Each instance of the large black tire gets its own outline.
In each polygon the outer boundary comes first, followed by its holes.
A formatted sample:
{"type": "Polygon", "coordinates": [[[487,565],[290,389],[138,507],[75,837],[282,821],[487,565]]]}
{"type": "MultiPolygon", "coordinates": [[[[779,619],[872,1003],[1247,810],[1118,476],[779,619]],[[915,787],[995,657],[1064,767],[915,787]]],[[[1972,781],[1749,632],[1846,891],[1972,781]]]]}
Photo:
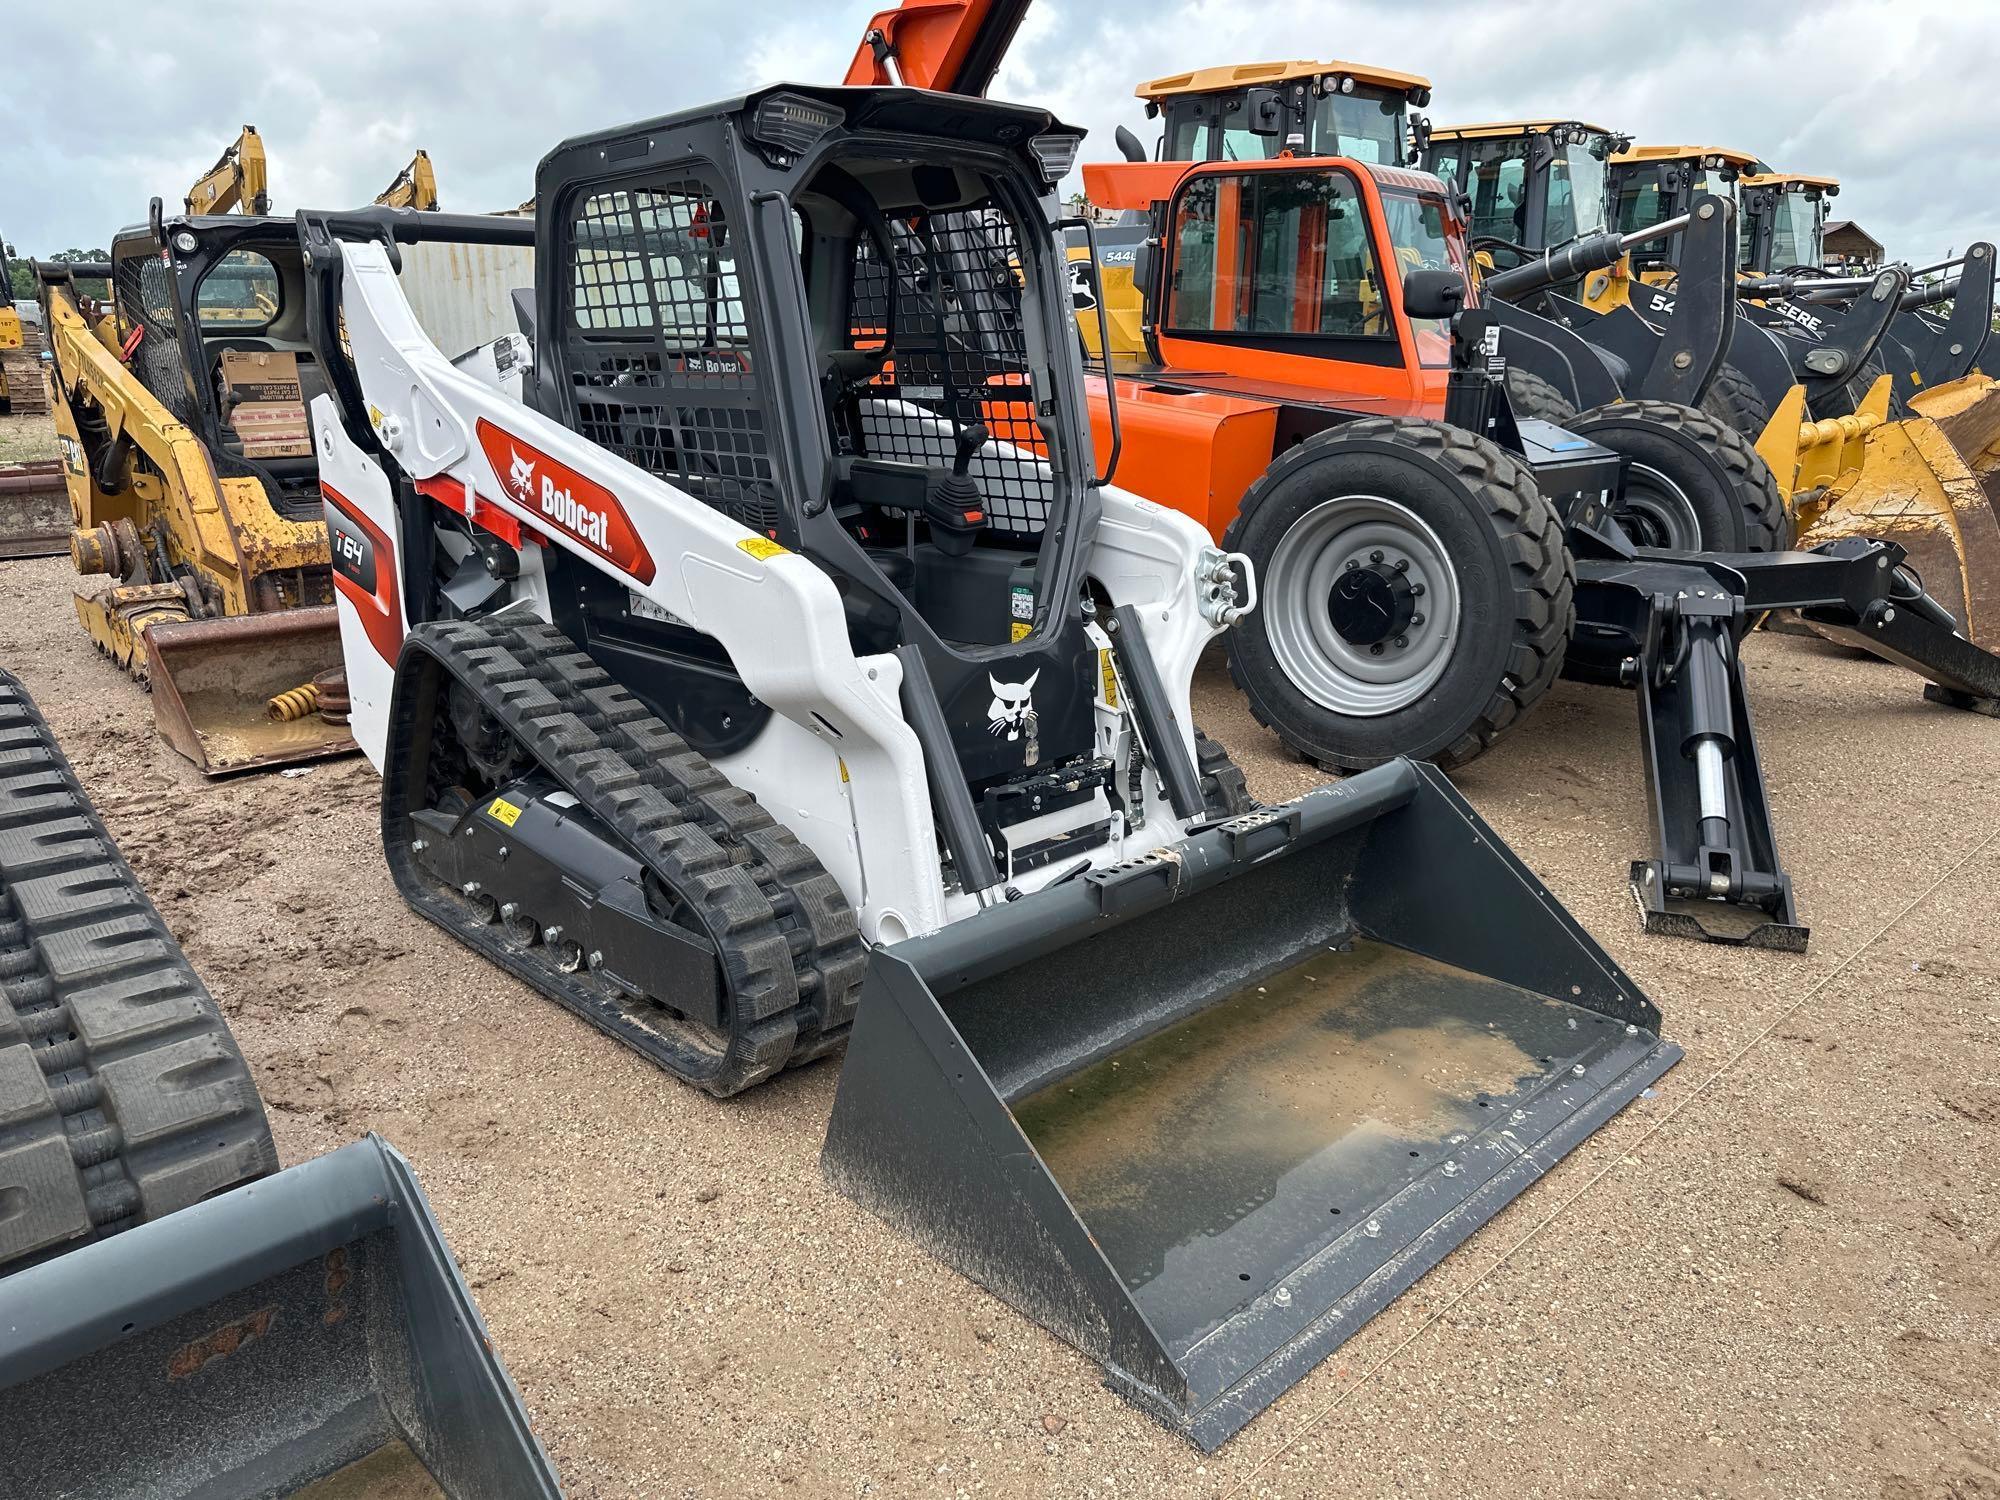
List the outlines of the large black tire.
{"type": "Polygon", "coordinates": [[[1505,386],[1510,406],[1516,418],[1540,419],[1565,427],[1577,414],[1578,408],[1547,380],[1517,365],[1510,365],[1505,372],[1505,386]]]}
{"type": "Polygon", "coordinates": [[[1754,444],[1763,434],[1771,419],[1771,408],[1756,385],[1736,366],[1725,363],[1701,398],[1700,409],[1719,420],[1754,444]]]}
{"type": "Polygon", "coordinates": [[[0,1276],[146,1222],[277,1171],[277,1155],[255,1086],[223,1018],[115,845],[18,680],[0,671],[0,1276]]]}
{"type": "Polygon", "coordinates": [[[1558,676],[1574,618],[1574,569],[1557,515],[1538,490],[1528,466],[1481,437],[1432,421],[1381,418],[1358,420],[1316,435],[1279,457],[1248,491],[1224,543],[1251,556],[1259,571],[1261,605],[1224,638],[1229,670],[1257,717],[1294,751],[1329,771],[1356,771],[1405,754],[1450,769],[1474,759],[1521,719],[1558,676]],[[1340,706],[1286,669],[1287,654],[1296,662],[1301,638],[1323,638],[1330,620],[1287,608],[1272,586],[1282,582],[1271,562],[1282,555],[1286,574],[1320,556],[1331,569],[1345,567],[1329,545],[1318,554],[1301,555],[1313,525],[1338,523],[1358,505],[1391,503],[1427,529],[1443,571],[1448,566],[1455,626],[1447,630],[1444,614],[1431,621],[1434,640],[1408,639],[1429,653],[1435,675],[1410,701],[1366,712],[1340,706]]]}
{"type": "Polygon", "coordinates": [[[1718,418],[1685,406],[1655,401],[1613,403],[1584,413],[1571,424],[1571,430],[1630,459],[1627,493],[1621,501],[1621,522],[1633,540],[1644,545],[1720,552],[1771,551],[1784,545],[1785,511],[1774,476],[1748,439],[1718,418]]]}

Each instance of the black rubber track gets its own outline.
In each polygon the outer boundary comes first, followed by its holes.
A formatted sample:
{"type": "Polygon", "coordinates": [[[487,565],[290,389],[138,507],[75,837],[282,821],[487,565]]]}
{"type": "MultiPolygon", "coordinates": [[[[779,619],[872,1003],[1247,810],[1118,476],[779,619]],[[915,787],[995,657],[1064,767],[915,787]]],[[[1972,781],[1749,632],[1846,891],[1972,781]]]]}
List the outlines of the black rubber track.
{"type": "Polygon", "coordinates": [[[0,670],[0,1275],[152,1220],[278,1170],[276,1151],[252,1078],[218,1009],[111,838],[20,682],[0,670]]]}
{"type": "MultiPolygon", "coordinates": [[[[1392,444],[1448,482],[1463,485],[1476,497],[1500,541],[1509,571],[1511,637],[1503,670],[1497,674],[1489,695],[1455,739],[1425,757],[1446,771],[1471,762],[1514,726],[1558,677],[1574,619],[1574,567],[1559,517],[1539,490],[1527,465],[1488,440],[1442,423],[1410,418],[1369,418],[1346,423],[1299,444],[1280,456],[1251,487],[1223,543],[1229,550],[1243,550],[1243,532],[1257,506],[1285,477],[1314,460],[1330,443],[1392,444]]],[[[1242,653],[1242,632],[1253,623],[1245,620],[1223,638],[1232,679],[1249,701],[1254,716],[1294,751],[1325,770],[1341,772],[1363,769],[1387,759],[1382,755],[1359,756],[1308,743],[1276,722],[1250,681],[1242,653]]]]}
{"type": "Polygon", "coordinates": [[[804,845],[551,625],[489,621],[421,624],[407,639],[398,669],[382,807],[385,848],[396,883],[415,909],[500,965],[670,1072],[718,1096],[732,1095],[792,1066],[826,1055],[845,1044],[867,959],[853,911],[835,881],[804,845]],[[530,761],[566,788],[693,912],[718,950],[728,1002],[730,1036],[724,1049],[699,1046],[673,1027],[648,1024],[649,1004],[630,1002],[587,973],[565,974],[546,948],[516,946],[416,864],[409,814],[433,803],[428,768],[450,723],[439,707],[446,675],[469,690],[530,761]]]}
{"type": "MultiPolygon", "coordinates": [[[[1717,481],[1728,489],[1745,534],[1741,550],[1756,552],[1781,550],[1790,543],[1783,500],[1771,471],[1749,439],[1710,413],[1673,403],[1654,401],[1632,401],[1599,407],[1582,414],[1571,428],[1581,436],[1591,436],[1612,427],[1633,424],[1672,429],[1699,447],[1711,460],[1711,469],[1717,481]]],[[[1733,545],[1717,547],[1705,537],[1712,550],[1739,550],[1733,545]]]]}
{"type": "Polygon", "coordinates": [[[1754,444],[1763,434],[1771,420],[1771,409],[1759,390],[1738,367],[1724,363],[1700,401],[1700,409],[1719,420],[1754,444]]]}

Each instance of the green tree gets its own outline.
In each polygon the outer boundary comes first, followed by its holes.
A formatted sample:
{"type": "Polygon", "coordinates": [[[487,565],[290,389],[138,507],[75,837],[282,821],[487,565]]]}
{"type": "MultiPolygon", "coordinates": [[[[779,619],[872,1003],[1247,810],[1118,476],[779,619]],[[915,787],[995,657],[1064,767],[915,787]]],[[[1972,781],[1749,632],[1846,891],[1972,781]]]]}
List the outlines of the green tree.
{"type": "Polygon", "coordinates": [[[33,272],[16,258],[18,253],[10,242],[2,246],[9,270],[11,283],[10,298],[16,300],[30,300],[34,295],[33,272]]]}

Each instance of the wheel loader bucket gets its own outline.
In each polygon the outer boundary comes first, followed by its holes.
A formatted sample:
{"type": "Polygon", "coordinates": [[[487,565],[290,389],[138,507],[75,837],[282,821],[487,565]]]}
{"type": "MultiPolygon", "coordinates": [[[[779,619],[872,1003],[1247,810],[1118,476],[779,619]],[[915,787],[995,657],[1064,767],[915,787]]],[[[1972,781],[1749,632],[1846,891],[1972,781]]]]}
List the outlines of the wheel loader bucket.
{"type": "Polygon", "coordinates": [[[72,522],[63,469],[58,461],[0,465],[0,560],[60,555],[67,553],[72,522]]]}
{"type": "MultiPolygon", "coordinates": [[[[1851,537],[1879,538],[1900,543],[1927,591],[1952,613],[1965,637],[1988,649],[2000,648],[2000,514],[1994,506],[2000,490],[2000,386],[1974,375],[1925,394],[1923,412],[1904,420],[1885,420],[1889,377],[1882,377],[1854,415],[1801,426],[1800,475],[1811,476],[1816,457],[1840,447],[1847,456],[1824,463],[1818,475],[1797,485],[1793,498],[1799,548],[1851,537]]],[[[1788,408],[1781,405],[1774,428],[1788,408]]]]}
{"type": "Polygon", "coordinates": [[[824,1147],[823,1169],[840,1190],[1104,1366],[1111,1386],[1205,1449],[1217,1447],[1676,1062],[1681,1049],[1659,1038],[1659,1013],[1433,768],[1399,761],[1198,833],[1173,849],[1034,893],[927,936],[875,949],[824,1147]]]}
{"type": "Polygon", "coordinates": [[[298,707],[297,717],[281,718],[273,702],[309,688],[315,678],[340,670],[342,659],[336,608],[325,605],[264,614],[152,625],[144,633],[157,723],[162,736],[210,777],[352,752],[357,748],[347,724],[344,696],[323,709],[310,701],[286,700],[298,707]]]}
{"type": "Polygon", "coordinates": [[[559,1486],[407,1162],[373,1135],[328,1155],[0,1280],[0,1495],[49,1497],[351,1500],[355,1497],[559,1497],[559,1486]]]}

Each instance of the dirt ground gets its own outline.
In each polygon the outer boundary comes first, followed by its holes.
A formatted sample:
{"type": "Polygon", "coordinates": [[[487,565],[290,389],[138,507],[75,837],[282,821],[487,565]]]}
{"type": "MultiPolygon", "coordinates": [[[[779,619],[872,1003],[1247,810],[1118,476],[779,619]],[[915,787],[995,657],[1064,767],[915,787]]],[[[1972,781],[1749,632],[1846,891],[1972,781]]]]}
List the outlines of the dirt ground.
{"type": "MultiPolygon", "coordinates": [[[[375,779],[360,759],[209,785],[154,736],[146,695],[90,650],[69,611],[66,561],[0,564],[0,662],[26,680],[133,862],[225,1009],[256,1072],[287,1165],[378,1130],[412,1157],[569,1493],[577,1497],[1479,1494],[2000,1498],[2000,944],[1989,924],[2000,879],[2000,723],[1925,705],[1908,676],[1795,639],[1758,638],[1750,674],[1785,853],[1814,935],[1806,957],[1735,951],[1639,934],[1622,872],[1649,838],[1630,698],[1560,686],[1523,731],[1458,778],[1467,796],[1662,1008],[1687,1060],[1215,1455],[1205,1458],[1102,1388],[1095,1367],[826,1188],[816,1162],[838,1069],[824,1063],[725,1103],[678,1085],[412,916],[395,894],[377,847],[375,779]]],[[[1316,780],[1252,723],[1222,675],[1203,674],[1196,711],[1275,800],[1316,780]]]]}

